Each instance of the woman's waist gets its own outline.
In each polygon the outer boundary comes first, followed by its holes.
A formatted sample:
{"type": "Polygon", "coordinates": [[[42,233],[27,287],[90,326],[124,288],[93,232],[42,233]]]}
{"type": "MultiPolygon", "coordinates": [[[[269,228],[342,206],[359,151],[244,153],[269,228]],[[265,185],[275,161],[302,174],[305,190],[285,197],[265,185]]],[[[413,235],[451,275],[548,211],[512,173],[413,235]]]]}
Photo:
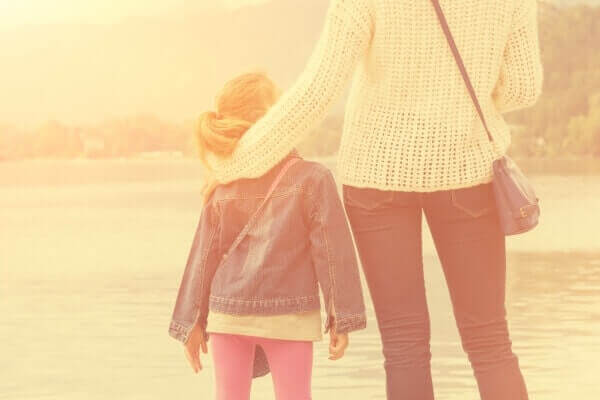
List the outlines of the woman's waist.
{"type": "Polygon", "coordinates": [[[408,168],[448,162],[453,160],[461,164],[477,159],[482,162],[487,162],[489,152],[503,153],[510,142],[510,128],[500,114],[492,113],[488,114],[485,119],[491,135],[498,146],[494,146],[489,139],[481,119],[473,111],[468,117],[446,120],[441,118],[437,120],[408,113],[399,112],[400,116],[387,118],[383,116],[375,120],[349,115],[346,118],[340,148],[340,162],[351,162],[356,159],[362,162],[366,159],[372,160],[382,166],[390,162],[399,163],[408,168]]]}
{"type": "Polygon", "coordinates": [[[482,133],[483,138],[468,141],[464,138],[446,142],[412,142],[404,140],[371,143],[354,139],[342,141],[337,164],[337,170],[340,183],[360,187],[368,187],[386,190],[426,192],[454,189],[472,186],[490,181],[493,175],[492,165],[494,160],[505,154],[510,144],[511,139],[508,131],[504,133],[493,132],[495,143],[489,142],[486,135],[482,133]]]}
{"type": "MultiPolygon", "coordinates": [[[[370,83],[361,83],[360,79],[353,87],[346,106],[345,117],[345,127],[356,125],[361,126],[385,126],[392,130],[397,127],[414,128],[421,130],[434,126],[438,130],[443,129],[460,131],[471,124],[474,119],[479,119],[473,102],[462,84],[446,88],[436,85],[429,87],[417,87],[400,91],[390,91],[389,87],[404,87],[400,85],[395,85],[388,82],[381,81],[374,85],[370,83]]],[[[494,121],[487,121],[491,124],[498,119],[504,120],[503,116],[499,111],[491,94],[491,88],[481,86],[478,90],[478,100],[485,118],[494,121]]]]}

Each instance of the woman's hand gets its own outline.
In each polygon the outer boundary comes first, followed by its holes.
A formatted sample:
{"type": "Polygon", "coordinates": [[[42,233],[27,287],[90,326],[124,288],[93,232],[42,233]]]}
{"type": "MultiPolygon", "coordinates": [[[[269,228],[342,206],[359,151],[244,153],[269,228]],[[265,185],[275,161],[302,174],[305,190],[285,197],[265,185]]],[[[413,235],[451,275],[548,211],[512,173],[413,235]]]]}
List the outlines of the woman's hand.
{"type": "Polygon", "coordinates": [[[340,334],[336,334],[334,330],[330,330],[329,360],[337,360],[343,357],[346,349],[349,343],[349,338],[347,333],[340,334]]]}
{"type": "Polygon", "coordinates": [[[202,365],[200,361],[200,348],[205,355],[208,352],[205,335],[200,325],[196,324],[192,329],[189,336],[188,340],[184,344],[184,353],[194,372],[197,373],[202,369],[202,365]]]}

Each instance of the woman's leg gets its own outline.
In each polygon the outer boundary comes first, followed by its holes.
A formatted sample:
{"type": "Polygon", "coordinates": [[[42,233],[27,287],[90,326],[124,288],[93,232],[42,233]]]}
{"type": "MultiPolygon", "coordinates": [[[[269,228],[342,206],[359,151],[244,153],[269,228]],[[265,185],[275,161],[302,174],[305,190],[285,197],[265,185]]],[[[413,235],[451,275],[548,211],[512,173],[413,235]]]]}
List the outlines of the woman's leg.
{"type": "Polygon", "coordinates": [[[421,227],[422,213],[419,193],[381,191],[374,189],[360,189],[344,185],[344,201],[373,303],[381,337],[385,363],[387,398],[391,400],[402,399],[433,400],[433,390],[430,368],[430,325],[425,293],[422,254],[421,227]]]}
{"type": "Polygon", "coordinates": [[[216,400],[248,400],[250,397],[255,346],[255,342],[250,338],[242,336],[211,333],[209,342],[213,359],[215,375],[216,389],[216,400]]]}
{"type": "Polygon", "coordinates": [[[313,357],[313,343],[311,342],[267,339],[257,338],[257,342],[264,349],[270,368],[274,385],[276,400],[311,400],[311,384],[313,357]]]}
{"type": "Polygon", "coordinates": [[[430,193],[425,197],[424,209],[444,271],[452,300],[455,316],[464,348],[468,355],[477,380],[482,400],[524,400],[528,398],[524,381],[519,368],[517,357],[513,354],[507,326],[505,306],[505,274],[506,270],[505,237],[499,225],[492,185],[486,184],[469,188],[430,193]]]}

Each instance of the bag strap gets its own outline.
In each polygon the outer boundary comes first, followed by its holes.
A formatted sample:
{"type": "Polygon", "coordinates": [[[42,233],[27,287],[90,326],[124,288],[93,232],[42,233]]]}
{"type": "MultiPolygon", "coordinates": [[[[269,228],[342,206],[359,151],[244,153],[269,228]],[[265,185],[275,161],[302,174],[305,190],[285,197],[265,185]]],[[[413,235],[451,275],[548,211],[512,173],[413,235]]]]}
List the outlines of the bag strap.
{"type": "Polygon", "coordinates": [[[232,244],[229,249],[224,255],[222,261],[224,261],[230,253],[231,253],[235,250],[245,237],[248,233],[258,218],[260,213],[274,192],[276,188],[290,167],[301,159],[298,157],[293,157],[288,160],[285,164],[280,171],[278,175],[274,180],[269,189],[262,202],[254,213],[250,218],[246,225],[238,235],[232,244]]]}
{"type": "Polygon", "coordinates": [[[486,122],[479,102],[474,89],[459,52],[441,7],[439,0],[431,0],[434,7],[441,26],[454,57],[460,71],[469,93],[485,129],[490,142],[495,142],[490,132],[486,122]]]}

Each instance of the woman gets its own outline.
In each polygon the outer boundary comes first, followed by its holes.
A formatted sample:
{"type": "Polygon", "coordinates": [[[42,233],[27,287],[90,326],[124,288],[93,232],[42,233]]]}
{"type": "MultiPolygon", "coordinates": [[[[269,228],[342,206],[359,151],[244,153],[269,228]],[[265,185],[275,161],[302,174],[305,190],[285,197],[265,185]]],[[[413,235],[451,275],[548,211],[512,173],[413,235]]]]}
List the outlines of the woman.
{"type": "Polygon", "coordinates": [[[430,365],[430,330],[423,275],[421,240],[422,213],[427,219],[447,280],[464,349],[468,353],[483,400],[520,400],[529,398],[516,356],[512,353],[505,313],[505,242],[498,221],[491,185],[493,160],[504,154],[510,143],[510,133],[501,113],[532,105],[541,93],[542,79],[538,38],[536,0],[442,0],[441,4],[471,78],[494,141],[489,143],[429,0],[332,0],[324,30],[305,72],[272,109],[248,131],[231,157],[210,159],[218,180],[224,183],[243,177],[260,177],[281,159],[319,122],[352,78],[338,163],[338,175],[344,185],[345,204],[371,294],[383,344],[388,399],[433,399],[430,365]]]}

